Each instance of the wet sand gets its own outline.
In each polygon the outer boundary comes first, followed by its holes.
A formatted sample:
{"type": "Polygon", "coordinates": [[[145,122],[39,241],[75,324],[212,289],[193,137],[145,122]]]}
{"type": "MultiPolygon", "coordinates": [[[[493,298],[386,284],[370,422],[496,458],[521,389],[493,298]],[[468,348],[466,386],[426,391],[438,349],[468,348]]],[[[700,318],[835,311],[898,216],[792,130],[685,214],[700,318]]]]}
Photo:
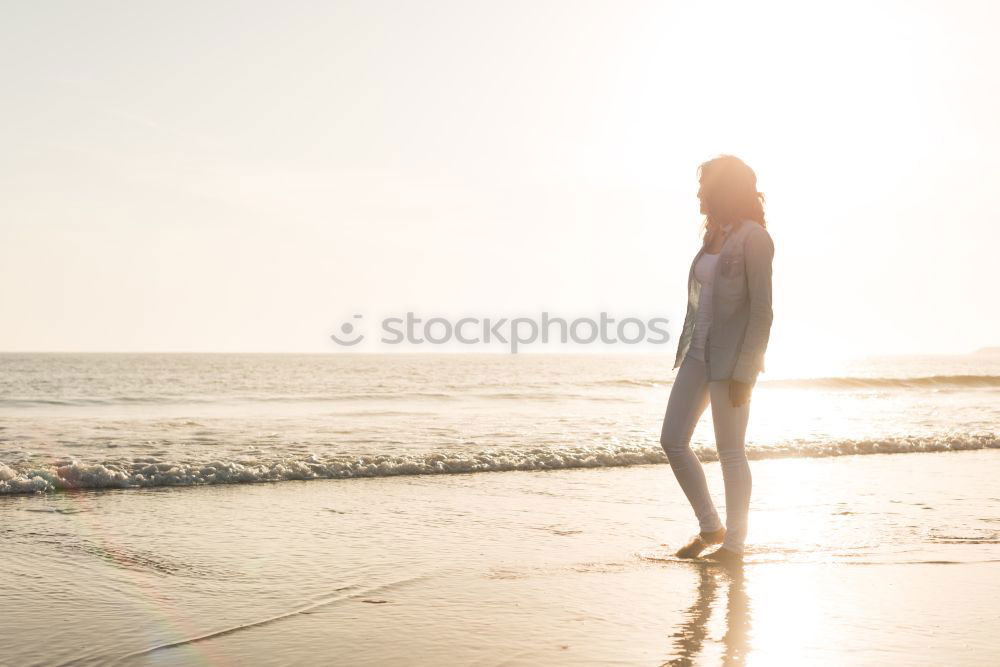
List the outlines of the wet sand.
{"type": "MultiPolygon", "coordinates": [[[[995,481],[1000,451],[984,451],[756,461],[747,564],[739,571],[674,559],[668,554],[697,528],[668,466],[496,473],[75,493],[0,498],[0,538],[4,543],[3,665],[60,664],[470,664],[671,664],[988,665],[1000,658],[1000,504],[995,481]]],[[[705,466],[720,506],[722,485],[717,463],[705,466]]]]}

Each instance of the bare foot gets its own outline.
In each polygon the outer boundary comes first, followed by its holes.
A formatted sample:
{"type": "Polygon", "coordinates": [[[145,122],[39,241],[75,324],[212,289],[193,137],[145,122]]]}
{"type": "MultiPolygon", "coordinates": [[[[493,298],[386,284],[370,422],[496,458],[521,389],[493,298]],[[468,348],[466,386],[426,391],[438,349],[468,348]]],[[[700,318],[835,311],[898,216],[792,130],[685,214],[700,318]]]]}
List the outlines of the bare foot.
{"type": "Polygon", "coordinates": [[[721,547],[711,553],[704,556],[703,560],[716,562],[724,565],[735,566],[742,564],[743,560],[743,554],[721,547]]]}
{"type": "Polygon", "coordinates": [[[676,552],[676,556],[680,558],[695,558],[705,549],[714,544],[721,544],[724,539],[726,531],[724,527],[716,531],[708,533],[701,533],[693,537],[686,545],[676,552]]]}

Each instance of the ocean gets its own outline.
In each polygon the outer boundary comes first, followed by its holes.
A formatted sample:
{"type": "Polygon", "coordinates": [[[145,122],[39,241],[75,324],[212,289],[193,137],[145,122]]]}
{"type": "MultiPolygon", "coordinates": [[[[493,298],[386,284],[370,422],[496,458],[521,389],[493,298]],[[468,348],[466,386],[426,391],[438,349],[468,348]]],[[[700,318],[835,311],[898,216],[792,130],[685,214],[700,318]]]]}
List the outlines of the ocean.
{"type": "MultiPolygon", "coordinates": [[[[501,355],[0,354],[0,493],[48,492],[76,488],[125,488],[570,468],[666,463],[657,440],[673,373],[668,356],[501,355]]],[[[750,459],[948,451],[1000,447],[1000,355],[870,357],[840,364],[835,375],[761,375],[753,399],[747,447],[750,459]]],[[[705,417],[692,440],[703,461],[715,459],[710,419],[705,417]]]]}

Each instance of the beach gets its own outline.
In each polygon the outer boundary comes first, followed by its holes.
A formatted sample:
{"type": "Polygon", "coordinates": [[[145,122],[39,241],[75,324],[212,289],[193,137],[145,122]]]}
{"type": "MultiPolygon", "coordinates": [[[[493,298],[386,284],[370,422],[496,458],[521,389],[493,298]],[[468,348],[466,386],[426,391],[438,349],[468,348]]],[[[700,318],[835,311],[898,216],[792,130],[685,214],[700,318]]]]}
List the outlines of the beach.
{"type": "MultiPolygon", "coordinates": [[[[733,570],[670,556],[698,527],[657,441],[672,374],[663,356],[2,355],[7,381],[0,388],[0,537],[5,585],[0,590],[0,665],[208,664],[705,665],[992,665],[1000,658],[1000,498],[997,493],[1000,360],[990,355],[867,358],[835,371],[771,370],[755,389],[747,447],[754,481],[745,567],[733,570]]],[[[719,508],[725,504],[708,413],[692,438],[719,508]]]]}
{"type": "Polygon", "coordinates": [[[5,3],[0,48],[5,56],[0,267],[0,667],[515,666],[1000,667],[1000,310],[997,306],[997,157],[1000,147],[1000,3],[584,2],[54,2],[5,3]]]}
{"type": "MultiPolygon", "coordinates": [[[[989,665],[999,657],[1000,505],[994,482],[1000,451],[985,451],[758,461],[753,466],[755,488],[749,551],[741,572],[669,556],[692,531],[692,519],[666,465],[571,470],[442,475],[70,493],[11,497],[0,503],[7,586],[3,591],[4,665],[107,664],[187,665],[192,664],[658,664],[989,665]]],[[[722,490],[718,463],[705,465],[713,491],[722,490]]]]}

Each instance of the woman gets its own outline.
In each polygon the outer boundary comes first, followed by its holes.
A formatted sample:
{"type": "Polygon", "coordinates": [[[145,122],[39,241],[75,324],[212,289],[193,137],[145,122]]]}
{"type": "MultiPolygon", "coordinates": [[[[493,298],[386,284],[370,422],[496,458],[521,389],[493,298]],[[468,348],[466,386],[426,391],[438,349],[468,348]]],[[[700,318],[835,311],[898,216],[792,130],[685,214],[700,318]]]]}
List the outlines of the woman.
{"type": "Polygon", "coordinates": [[[751,475],[745,451],[745,435],[748,421],[751,390],[762,367],[772,322],[771,289],[773,243],[766,227],[763,209],[764,196],[756,190],[756,174],[737,157],[723,155],[699,166],[701,213],[707,217],[702,247],[693,260],[689,274],[687,313],[679,341],[674,368],[680,366],[669,397],[660,440],[675,476],[693,508],[700,525],[700,532],[675,554],[680,558],[694,558],[711,545],[722,545],[705,558],[726,563],[741,563],[746,534],[751,487],[751,475]],[[717,448],[724,478],[727,520],[724,527],[709,495],[704,471],[689,445],[693,430],[710,402],[717,448]]]}

